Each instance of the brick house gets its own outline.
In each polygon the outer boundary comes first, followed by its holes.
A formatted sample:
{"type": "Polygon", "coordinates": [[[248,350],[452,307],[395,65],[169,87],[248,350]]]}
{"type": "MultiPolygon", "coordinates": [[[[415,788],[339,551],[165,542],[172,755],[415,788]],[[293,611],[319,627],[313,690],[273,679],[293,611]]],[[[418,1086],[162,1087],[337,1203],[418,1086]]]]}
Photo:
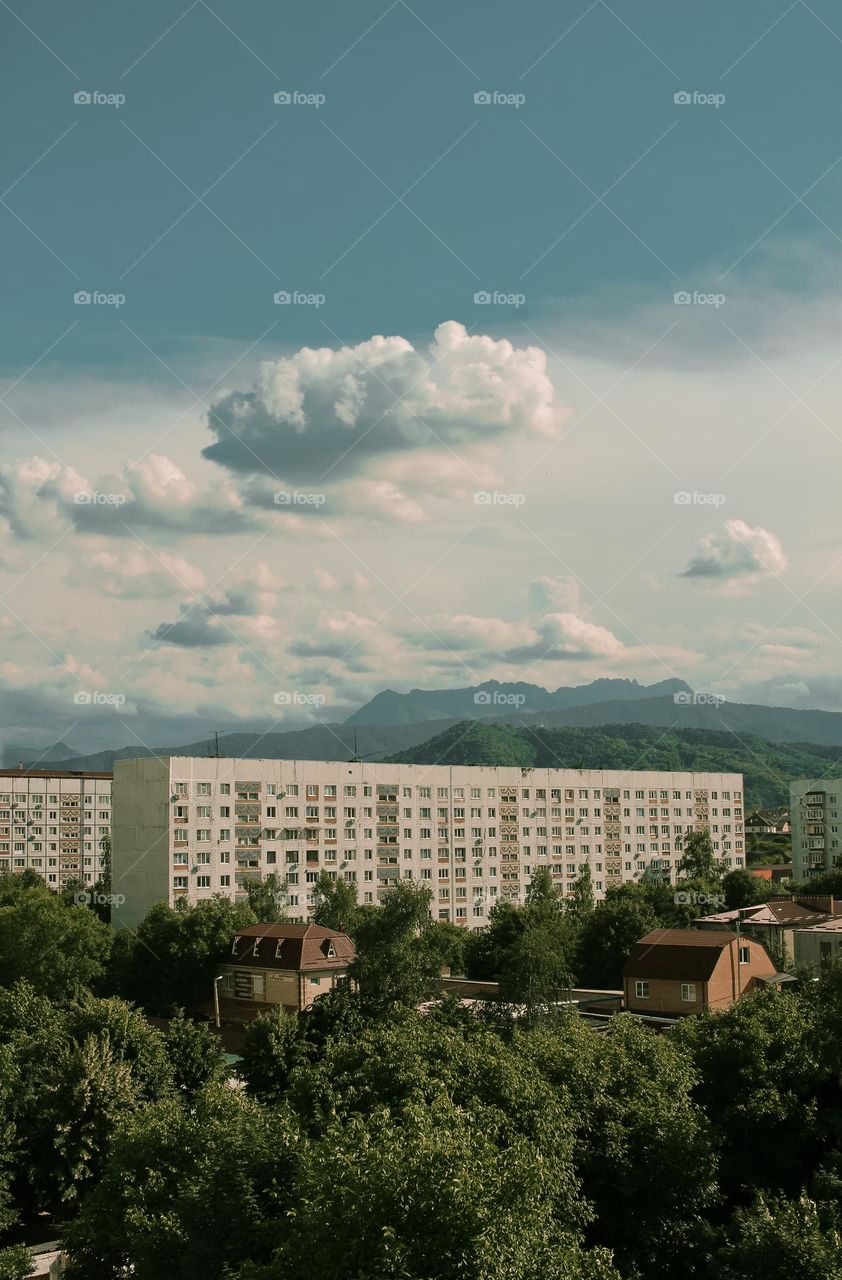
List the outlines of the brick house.
{"type": "Polygon", "coordinates": [[[635,944],[624,969],[624,1003],[627,1010],[637,1014],[676,1017],[708,1010],[728,1009],[742,994],[758,985],[779,977],[765,948],[759,941],[725,930],[659,929],[651,932],[635,944]]]}
{"type": "Polygon", "coordinates": [[[239,929],[232,940],[231,957],[219,966],[220,1014],[223,1020],[246,1020],[279,1004],[289,1013],[301,1012],[318,996],[334,988],[347,974],[349,966],[355,957],[355,948],[348,935],[314,924],[259,924],[239,929]]]}

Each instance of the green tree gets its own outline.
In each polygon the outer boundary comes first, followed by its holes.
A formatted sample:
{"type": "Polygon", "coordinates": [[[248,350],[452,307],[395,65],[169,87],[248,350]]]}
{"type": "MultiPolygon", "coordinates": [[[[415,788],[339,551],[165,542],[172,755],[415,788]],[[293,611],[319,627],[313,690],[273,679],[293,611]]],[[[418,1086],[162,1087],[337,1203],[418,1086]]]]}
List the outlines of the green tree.
{"type": "Polygon", "coordinates": [[[221,1081],[227,1073],[226,1060],[221,1048],[219,1039],[206,1024],[195,1022],[185,1016],[183,1011],[179,1010],[169,1023],[164,1039],[166,1052],[173,1075],[174,1085],[181,1092],[191,1098],[209,1082],[221,1081]]]}
{"type": "Polygon", "coordinates": [[[353,938],[355,934],[358,912],[356,884],[338,876],[334,879],[323,871],[319,876],[314,889],[313,921],[317,924],[347,934],[353,938]]]}
{"type": "Polygon", "coordinates": [[[96,1000],[88,995],[81,1003],[60,1006],[37,994],[29,983],[22,983],[0,993],[0,1073],[6,1122],[11,1128],[14,1203],[27,1221],[38,1213],[67,1211],[99,1174],[113,1126],[121,1116],[171,1092],[172,1078],[162,1038],[136,1010],[117,1000],[96,1000]]]}
{"type": "Polygon", "coordinates": [[[144,1101],[156,1100],[172,1088],[173,1078],[165,1040],[161,1033],[150,1025],[142,1013],[121,999],[116,998],[98,999],[87,995],[69,1007],[64,1017],[64,1032],[72,1043],[80,1042],[89,1036],[108,1043],[119,1061],[126,1063],[130,1069],[133,1082],[144,1101]]]}
{"type": "Polygon", "coordinates": [[[132,1274],[147,1280],[221,1280],[248,1259],[259,1262],[269,1257],[285,1227],[299,1150],[298,1134],[286,1115],[224,1086],[208,1086],[187,1106],[173,1097],[118,1119],[109,1155],[99,1183],[87,1196],[78,1217],[65,1232],[74,1275],[85,1280],[112,1280],[113,1276],[132,1274]]]}
{"type": "Polygon", "coordinates": [[[839,1229],[838,1206],[818,1205],[803,1192],[798,1200],[760,1195],[750,1207],[736,1209],[726,1246],[722,1251],[717,1273],[726,1280],[754,1280],[761,1275],[766,1280],[837,1280],[842,1273],[842,1236],[839,1229]]]}
{"type": "Polygon", "coordinates": [[[576,1204],[575,1183],[566,1159],[549,1148],[539,1156],[534,1142],[507,1134],[504,1118],[486,1113],[481,1126],[442,1096],[430,1106],[407,1105],[398,1117],[385,1108],[334,1123],[321,1140],[314,1142],[301,1166],[297,1200],[289,1215],[289,1231],[272,1264],[262,1267],[244,1266],[237,1280],[348,1280],[404,1280],[408,1277],[427,1277],[436,1280],[545,1280],[548,1275],[573,1280],[619,1280],[605,1251],[587,1251],[581,1244],[582,1209],[576,1204]]]}
{"type": "Polygon", "coordinates": [[[396,1005],[415,1005],[426,995],[434,993],[440,985],[441,957],[435,946],[431,945],[430,890],[409,880],[400,880],[385,894],[382,907],[361,913],[356,924],[356,957],[350,968],[350,975],[357,983],[362,1004],[371,1011],[384,1010],[396,1005]]]}
{"type": "Polygon", "coordinates": [[[550,870],[546,867],[539,867],[533,874],[527,887],[525,895],[525,918],[527,922],[538,923],[557,916],[561,909],[560,894],[554,883],[550,870]]]}
{"type": "Polygon", "coordinates": [[[448,921],[434,921],[426,929],[423,935],[425,948],[430,958],[430,968],[437,967],[439,972],[447,967],[453,975],[464,973],[466,950],[469,934],[466,928],[448,921]]]}
{"type": "Polygon", "coordinates": [[[682,843],[682,852],[678,867],[679,874],[684,878],[697,879],[715,884],[719,882],[724,865],[715,857],[709,833],[704,830],[695,830],[685,833],[682,843]]]}
{"type": "Polygon", "coordinates": [[[455,1024],[399,1007],[388,1017],[370,1021],[361,1031],[327,1041],[319,1058],[292,1071],[286,1097],[314,1142],[301,1166],[301,1180],[286,1245],[272,1266],[243,1276],[356,1277],[527,1277],[544,1275],[585,1276],[598,1259],[580,1249],[579,1238],[589,1213],[580,1198],[572,1161],[572,1122],[562,1097],[530,1064],[474,1019],[455,1024]]]}
{"type": "Polygon", "coordinates": [[[590,916],[595,906],[595,901],[591,871],[589,863],[582,863],[580,869],[580,874],[573,886],[573,896],[567,905],[567,911],[578,923],[582,923],[590,916]]]}
{"type": "Polygon", "coordinates": [[[288,1014],[278,1006],[261,1014],[248,1025],[240,1050],[239,1074],[245,1082],[249,1091],[263,1102],[278,1103],[285,1097],[293,1069],[310,1059],[310,1049],[303,1036],[301,1026],[295,1015],[288,1014]]]}
{"type": "Polygon", "coordinates": [[[724,895],[726,908],[732,910],[753,905],[767,901],[775,895],[770,885],[746,868],[737,868],[726,873],[722,878],[721,891],[724,895]]]}
{"type": "Polygon", "coordinates": [[[497,979],[503,965],[503,957],[510,951],[522,934],[524,925],[522,914],[514,904],[507,900],[501,899],[494,903],[489,913],[487,929],[471,934],[466,944],[465,963],[467,975],[473,979],[487,981],[497,979]]]}
{"type": "Polygon", "coordinates": [[[174,910],[162,903],[153,906],[135,930],[121,929],[115,940],[111,969],[112,984],[120,996],[137,1003],[151,1013],[167,1016],[179,1008],[192,1008],[211,999],[213,979],[222,960],[230,955],[233,936],[238,929],[256,922],[248,904],[233,903],[223,896],[214,896],[191,907],[181,906],[174,910]]]}
{"type": "Polygon", "coordinates": [[[797,995],[768,989],[745,996],[728,1010],[683,1019],[669,1037],[692,1054],[699,1078],[694,1097],[704,1108],[717,1135],[721,1153],[721,1181],[727,1194],[733,1196],[757,1189],[798,1195],[821,1152],[824,1123],[816,1099],[827,1087],[827,1068],[818,1056],[812,1012],[797,995]]]}
{"type": "Polygon", "coordinates": [[[5,876],[0,879],[0,985],[10,986],[23,977],[39,992],[58,998],[66,997],[95,983],[103,976],[111,945],[111,934],[94,914],[86,909],[66,904],[39,879],[37,884],[24,882],[23,877],[5,876]]]}
{"type": "Polygon", "coordinates": [[[260,879],[247,881],[246,888],[248,905],[257,922],[266,923],[275,923],[287,919],[287,880],[281,879],[274,871],[260,879]]]}
{"type": "Polygon", "coordinates": [[[597,1211],[587,1239],[613,1250],[621,1274],[663,1280],[682,1280],[699,1274],[698,1265],[711,1239],[707,1219],[717,1200],[716,1160],[710,1123],[693,1096],[698,1079],[690,1054],[674,1045],[672,1037],[659,1037],[626,1016],[615,1017],[601,1035],[573,1014],[568,1013],[526,1032],[518,1030],[513,1046],[530,1066],[565,1097],[576,1127],[575,1165],[583,1184],[583,1193],[597,1211]],[[658,1168],[658,1194],[651,1195],[652,1170],[658,1168]]]}
{"type": "Polygon", "coordinates": [[[571,965],[576,940],[565,917],[558,914],[556,919],[539,921],[526,927],[513,945],[503,957],[499,980],[500,995],[505,1000],[523,1005],[528,1020],[545,1012],[554,1004],[566,998],[574,982],[571,965]]]}
{"type": "Polygon", "coordinates": [[[836,867],[810,879],[807,883],[798,887],[803,893],[811,895],[827,895],[842,899],[842,867],[836,867]]]}
{"type": "Polygon", "coordinates": [[[576,970],[580,982],[599,988],[617,989],[622,987],[624,965],[636,942],[648,933],[659,927],[661,922],[652,906],[651,897],[645,886],[627,884],[609,890],[585,921],[579,934],[576,970]]]}
{"type": "Polygon", "coordinates": [[[26,1246],[21,1244],[0,1249],[0,1280],[25,1280],[33,1274],[34,1267],[29,1250],[26,1246]]]}

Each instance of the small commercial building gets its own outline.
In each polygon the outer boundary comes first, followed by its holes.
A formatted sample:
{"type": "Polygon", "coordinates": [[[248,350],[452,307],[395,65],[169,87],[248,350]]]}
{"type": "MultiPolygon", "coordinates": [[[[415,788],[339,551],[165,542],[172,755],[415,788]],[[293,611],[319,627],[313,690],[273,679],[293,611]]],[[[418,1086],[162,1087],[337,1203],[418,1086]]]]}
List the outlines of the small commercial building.
{"type": "Polygon", "coordinates": [[[218,994],[221,1020],[243,1021],[278,1005],[291,1014],[303,1011],[320,995],[331,990],[347,976],[349,967],[355,957],[355,948],[348,935],[314,924],[258,924],[238,930],[233,939],[230,959],[219,967],[218,994]]]}
{"type": "Polygon", "coordinates": [[[789,976],[778,974],[764,946],[756,940],[726,930],[656,929],[635,944],[624,970],[624,1002],[626,1010],[639,1015],[679,1017],[704,1011],[727,1009],[746,992],[761,982],[781,980],[789,976]]]}
{"type": "Polygon", "coordinates": [[[820,923],[794,930],[794,950],[796,967],[803,967],[817,973],[842,960],[842,917],[826,918],[820,923]]]}

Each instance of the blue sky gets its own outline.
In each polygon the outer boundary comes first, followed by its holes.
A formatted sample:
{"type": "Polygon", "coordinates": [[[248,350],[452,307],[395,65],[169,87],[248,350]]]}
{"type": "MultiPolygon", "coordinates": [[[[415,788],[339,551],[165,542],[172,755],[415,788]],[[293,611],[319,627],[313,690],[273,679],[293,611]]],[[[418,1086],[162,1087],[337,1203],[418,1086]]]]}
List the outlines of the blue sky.
{"type": "Polygon", "coordinates": [[[127,737],[109,706],[75,719],[78,685],[120,692],[134,731],[179,736],[214,714],[255,721],[297,716],[272,700],[279,687],[317,691],[337,716],[385,684],[450,684],[523,672],[518,653],[534,655],[529,678],[554,685],[619,673],[655,680],[674,673],[737,697],[836,707],[835,469],[839,463],[835,351],[842,171],[838,133],[842,19],[829,1],[635,4],[373,3],[68,5],[3,6],[5,152],[3,218],[4,548],[10,727],[20,726],[14,695],[32,685],[44,735],[127,737]],[[417,398],[413,390],[438,326],[451,321],[492,344],[443,359],[451,383],[417,398]],[[80,511],[71,498],[83,481],[101,493],[128,484],[132,503],[80,511]],[[288,483],[328,497],[281,513],[271,495],[288,483]],[[240,586],[247,565],[252,599],[238,614],[224,593],[240,586]],[[416,354],[372,351],[373,335],[403,340],[416,354]],[[546,369],[506,357],[503,343],[540,353],[546,369]],[[526,495],[477,511],[476,491],[526,495]],[[353,410],[334,411],[358,372],[353,410]],[[379,423],[359,412],[358,397],[381,406],[379,423]],[[305,347],[331,349],[315,370],[305,347]],[[122,300],[78,304],[78,292],[122,300]],[[125,98],[79,104],[78,93],[125,98]]]}

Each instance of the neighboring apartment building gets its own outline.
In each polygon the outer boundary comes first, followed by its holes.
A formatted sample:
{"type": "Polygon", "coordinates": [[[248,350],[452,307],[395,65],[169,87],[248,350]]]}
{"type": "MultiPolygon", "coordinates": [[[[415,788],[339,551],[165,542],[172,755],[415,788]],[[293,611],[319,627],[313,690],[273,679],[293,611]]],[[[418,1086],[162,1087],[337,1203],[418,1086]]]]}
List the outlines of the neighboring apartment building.
{"type": "Polygon", "coordinates": [[[790,803],[793,879],[803,882],[836,866],[842,857],[842,778],[835,779],[799,780],[790,784],[790,803]]]}
{"type": "Polygon", "coordinates": [[[687,829],[709,829],[715,853],[733,867],[744,865],[742,776],[730,774],[431,766],[337,762],[172,757],[115,762],[114,891],[127,899],[114,913],[115,924],[136,924],[155,902],[199,901],[217,892],[244,898],[247,883],[274,871],[287,882],[290,914],[309,919],[314,885],[320,872],[356,883],[360,903],[377,903],[398,878],[411,878],[431,887],[433,917],[476,928],[487,925],[489,911],[499,899],[521,900],[535,870],[548,866],[561,893],[569,893],[584,864],[589,864],[598,898],[611,886],[649,874],[672,880],[687,829]]]}
{"type": "Polygon", "coordinates": [[[231,959],[219,965],[219,998],[221,1017],[228,1019],[250,1018],[272,1006],[282,1006],[287,1012],[296,1013],[304,1010],[319,996],[331,990],[344,978],[355,955],[355,949],[348,935],[314,924],[282,924],[259,924],[239,930],[232,940],[231,959]]]}
{"type": "Polygon", "coordinates": [[[656,929],[635,944],[624,969],[624,1007],[633,1013],[671,1017],[684,1016],[702,1011],[727,1009],[746,991],[762,982],[776,977],[775,967],[763,945],[755,939],[742,937],[725,930],[656,929]]]}
{"type": "Polygon", "coordinates": [[[0,871],[20,872],[29,868],[42,876],[51,888],[58,890],[69,880],[80,880],[87,884],[95,883],[101,871],[101,842],[104,836],[110,836],[112,775],[104,772],[76,772],[20,768],[0,770],[0,871]]]}

